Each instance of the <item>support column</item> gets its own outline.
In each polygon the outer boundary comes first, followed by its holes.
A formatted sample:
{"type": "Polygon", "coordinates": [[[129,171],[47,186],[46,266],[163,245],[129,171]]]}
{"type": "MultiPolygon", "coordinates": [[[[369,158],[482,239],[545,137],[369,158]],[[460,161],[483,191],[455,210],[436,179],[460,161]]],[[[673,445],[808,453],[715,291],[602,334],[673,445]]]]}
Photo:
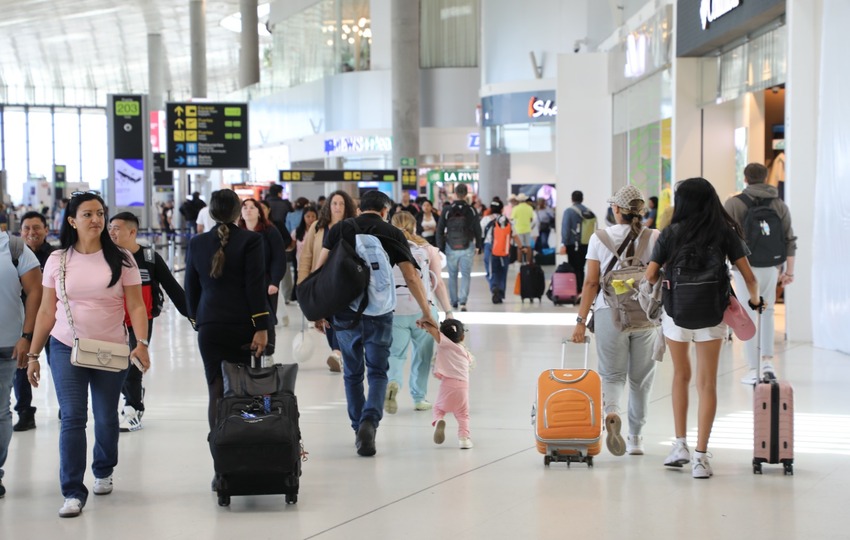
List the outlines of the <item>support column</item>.
{"type": "Polygon", "coordinates": [[[241,88],[260,82],[259,46],[257,4],[257,0],[240,0],[241,25],[240,44],[239,87],[241,88]]]}
{"type": "Polygon", "coordinates": [[[206,0],[189,0],[190,8],[190,37],[191,59],[191,85],[192,97],[203,98],[207,97],[207,75],[206,52],[206,26],[205,22],[206,10],[206,0]]]}
{"type": "Polygon", "coordinates": [[[420,70],[419,65],[420,43],[420,19],[419,2],[411,2],[396,0],[391,3],[392,35],[391,41],[392,53],[391,69],[392,75],[392,104],[393,168],[399,168],[401,157],[412,157],[419,160],[420,100],[420,70]]]}
{"type": "Polygon", "coordinates": [[[674,58],[672,71],[673,85],[672,156],[672,183],[684,179],[703,176],[704,172],[702,152],[702,110],[699,104],[701,96],[699,58],[674,58]]]}
{"type": "Polygon", "coordinates": [[[162,35],[158,33],[147,34],[148,60],[149,86],[148,95],[148,104],[149,110],[154,111],[162,110],[164,107],[163,97],[164,85],[163,58],[162,35]]]}
{"type": "Polygon", "coordinates": [[[508,181],[511,175],[511,156],[507,153],[497,153],[487,154],[485,146],[482,141],[481,149],[479,153],[479,198],[486,206],[497,194],[506,204],[509,193],[508,186],[508,181]]]}
{"type": "MultiPolygon", "coordinates": [[[[822,181],[822,171],[818,170],[818,124],[819,96],[822,82],[820,41],[821,37],[823,0],[787,0],[788,38],[787,42],[788,60],[785,119],[787,164],[786,168],[785,199],[791,211],[793,228],[797,238],[797,246],[794,283],[785,289],[786,317],[786,331],[789,341],[812,341],[814,328],[822,324],[821,317],[839,317],[839,307],[848,300],[835,293],[845,290],[842,283],[827,284],[822,282],[817,288],[826,285],[828,309],[813,311],[813,273],[817,271],[812,263],[817,248],[812,245],[822,238],[815,235],[815,214],[826,212],[825,208],[815,206],[815,195],[822,181]]],[[[820,250],[829,261],[836,256],[834,249],[838,244],[829,244],[820,250]]],[[[815,346],[827,346],[819,339],[828,337],[815,331],[815,346]]]]}

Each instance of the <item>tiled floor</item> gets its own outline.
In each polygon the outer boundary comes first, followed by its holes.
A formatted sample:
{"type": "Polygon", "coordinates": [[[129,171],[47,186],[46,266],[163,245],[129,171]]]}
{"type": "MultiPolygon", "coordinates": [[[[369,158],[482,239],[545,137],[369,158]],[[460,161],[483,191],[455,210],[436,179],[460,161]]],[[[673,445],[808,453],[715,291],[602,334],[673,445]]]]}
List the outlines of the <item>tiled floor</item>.
{"type": "MultiPolygon", "coordinates": [[[[751,474],[751,389],[737,382],[744,370],[740,343],[724,345],[718,382],[719,408],[711,446],[715,476],[709,481],[692,480],[689,469],[670,470],[662,466],[672,435],[670,388],[672,366],[669,359],[659,365],[645,436],[647,455],[614,457],[603,450],[593,467],[556,465],[546,468],[536,450],[529,418],[538,372],[558,363],[561,338],[571,332],[575,309],[510,301],[500,306],[490,305],[482,277],[474,277],[471,311],[459,316],[470,324],[469,345],[479,361],[471,381],[471,426],[475,449],[459,451],[451,417],[445,445],[433,445],[429,412],[414,412],[407,390],[402,390],[398,415],[386,415],[377,436],[378,456],[364,459],[355,454],[341,377],[326,370],[324,344],[300,368],[297,390],[301,411],[301,427],[310,459],[305,463],[298,505],[286,506],[282,496],[234,497],[230,508],[219,508],[209,486],[213,470],[206,441],[206,393],[193,330],[171,307],[157,320],[153,342],[154,369],[145,377],[147,410],[142,431],[122,435],[113,495],[91,497],[80,519],[59,520],[57,403],[49,383],[36,391],[38,429],[13,436],[4,481],[9,493],[0,502],[0,538],[148,539],[215,538],[427,539],[448,538],[671,538],[694,539],[741,538],[849,538],[843,517],[850,480],[850,357],[803,344],[778,344],[778,373],[794,382],[796,393],[796,475],[787,477],[774,465],[761,477],[751,474]]],[[[289,306],[292,325],[279,331],[278,351],[286,351],[300,328],[297,308],[289,306]]],[[[579,364],[583,358],[581,346],[568,346],[568,363],[579,364]]],[[[695,439],[695,394],[692,390],[691,439],[695,439]]]]}

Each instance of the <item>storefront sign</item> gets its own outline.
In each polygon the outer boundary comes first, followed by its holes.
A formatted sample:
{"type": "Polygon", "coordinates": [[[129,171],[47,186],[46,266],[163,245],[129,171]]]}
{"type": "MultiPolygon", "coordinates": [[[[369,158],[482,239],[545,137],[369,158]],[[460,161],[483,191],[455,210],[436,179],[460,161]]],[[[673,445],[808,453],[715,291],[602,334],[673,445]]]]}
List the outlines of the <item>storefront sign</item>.
{"type": "Polygon", "coordinates": [[[482,98],[482,125],[486,127],[491,126],[513,124],[546,123],[553,123],[557,113],[557,107],[555,103],[556,98],[554,89],[543,91],[493,95],[482,98]]]}
{"type": "Polygon", "coordinates": [[[700,9],[700,19],[703,31],[707,29],[710,22],[712,22],[731,11],[740,5],[740,0],[701,0],[700,9]]]}
{"type": "Polygon", "coordinates": [[[346,137],[327,139],[324,142],[324,150],[327,155],[337,155],[357,153],[387,153],[392,152],[392,138],[383,136],[354,136],[352,137],[346,137]]]}
{"type": "Polygon", "coordinates": [[[552,117],[557,116],[557,105],[555,105],[554,100],[546,99],[546,100],[533,96],[529,99],[528,106],[528,114],[529,118],[552,117]]]}
{"type": "Polygon", "coordinates": [[[479,179],[479,171],[476,169],[467,169],[463,170],[433,170],[428,173],[428,182],[459,182],[464,183],[477,182],[479,179]]]}

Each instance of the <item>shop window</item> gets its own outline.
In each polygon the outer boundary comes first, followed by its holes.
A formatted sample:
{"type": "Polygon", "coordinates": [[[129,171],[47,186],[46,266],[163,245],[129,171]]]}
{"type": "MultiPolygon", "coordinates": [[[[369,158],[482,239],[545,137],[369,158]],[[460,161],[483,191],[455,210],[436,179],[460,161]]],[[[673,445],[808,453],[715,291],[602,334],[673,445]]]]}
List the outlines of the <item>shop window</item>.
{"type": "Polygon", "coordinates": [[[479,46],[480,10],[479,0],[421,0],[420,5],[420,64],[422,68],[474,67],[478,65],[479,46]]]}

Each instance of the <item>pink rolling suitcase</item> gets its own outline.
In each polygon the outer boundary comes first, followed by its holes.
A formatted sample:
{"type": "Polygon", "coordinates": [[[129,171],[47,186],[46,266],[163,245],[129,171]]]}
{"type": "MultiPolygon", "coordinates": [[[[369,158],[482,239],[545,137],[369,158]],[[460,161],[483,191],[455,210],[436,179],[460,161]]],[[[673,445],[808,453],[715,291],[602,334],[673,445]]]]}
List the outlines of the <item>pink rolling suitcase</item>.
{"type": "MultiPolygon", "coordinates": [[[[755,384],[754,401],[754,448],[753,469],[754,474],[762,474],[762,464],[782,464],[786,475],[793,475],[794,447],[794,409],[793,388],[788,381],[778,381],[773,373],[768,373],[755,384]]],[[[759,319],[759,331],[756,337],[759,341],[758,353],[761,364],[760,336],[761,332],[761,313],[759,319]]]]}

